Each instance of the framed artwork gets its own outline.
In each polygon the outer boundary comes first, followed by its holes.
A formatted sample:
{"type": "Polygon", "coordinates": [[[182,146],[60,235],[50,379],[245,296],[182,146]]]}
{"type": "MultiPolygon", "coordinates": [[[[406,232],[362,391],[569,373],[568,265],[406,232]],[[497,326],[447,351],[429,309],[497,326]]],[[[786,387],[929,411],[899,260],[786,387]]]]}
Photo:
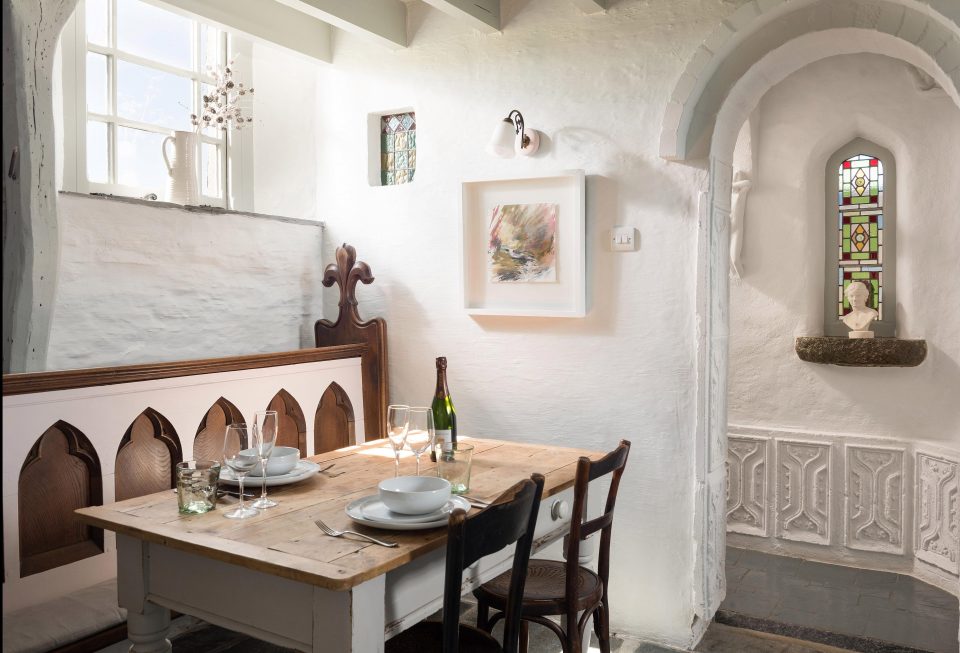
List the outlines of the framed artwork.
{"type": "Polygon", "coordinates": [[[573,171],[546,177],[468,181],[462,184],[461,225],[463,307],[470,315],[488,315],[559,317],[583,317],[586,313],[585,258],[585,179],[583,171],[573,171]]]}

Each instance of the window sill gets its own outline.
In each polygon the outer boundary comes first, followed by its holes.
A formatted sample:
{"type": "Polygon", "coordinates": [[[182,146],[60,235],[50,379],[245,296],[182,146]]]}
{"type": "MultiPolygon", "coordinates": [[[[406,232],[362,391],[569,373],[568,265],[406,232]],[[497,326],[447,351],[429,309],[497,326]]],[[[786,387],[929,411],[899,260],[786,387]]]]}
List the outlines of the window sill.
{"type": "Polygon", "coordinates": [[[64,195],[98,200],[145,206],[158,209],[172,209],[210,215],[234,215],[296,224],[315,225],[324,228],[324,222],[299,218],[232,210],[206,205],[195,206],[189,205],[182,205],[163,201],[151,200],[123,196],[94,193],[89,194],[70,191],[59,191],[59,195],[64,195]]]}
{"type": "Polygon", "coordinates": [[[801,360],[814,363],[858,367],[912,367],[921,364],[925,359],[927,352],[926,340],[903,340],[895,338],[855,339],[840,337],[819,336],[817,337],[797,337],[795,347],[796,353],[801,360]]]}

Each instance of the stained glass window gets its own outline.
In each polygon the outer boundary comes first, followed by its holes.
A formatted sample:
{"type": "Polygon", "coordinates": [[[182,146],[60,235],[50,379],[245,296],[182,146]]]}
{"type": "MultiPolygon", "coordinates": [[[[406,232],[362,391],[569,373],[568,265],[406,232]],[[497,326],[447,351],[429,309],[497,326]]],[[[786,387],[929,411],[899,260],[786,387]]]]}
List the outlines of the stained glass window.
{"type": "Polygon", "coordinates": [[[878,311],[880,320],[884,319],[883,287],[884,283],[883,235],[884,231],[884,173],[882,160],[869,154],[859,154],[843,161],[838,169],[837,220],[838,265],[837,270],[837,316],[838,320],[851,310],[844,292],[847,286],[854,281],[863,281],[871,292],[867,304],[878,311]]]}
{"type": "Polygon", "coordinates": [[[381,116],[381,185],[392,185],[408,183],[413,181],[416,165],[416,121],[414,112],[408,112],[381,116]]]}

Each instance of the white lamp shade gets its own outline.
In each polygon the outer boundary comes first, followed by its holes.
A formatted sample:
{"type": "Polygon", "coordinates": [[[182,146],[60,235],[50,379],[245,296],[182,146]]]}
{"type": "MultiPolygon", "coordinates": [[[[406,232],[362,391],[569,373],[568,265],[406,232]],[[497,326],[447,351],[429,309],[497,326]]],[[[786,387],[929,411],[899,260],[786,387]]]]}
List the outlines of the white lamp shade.
{"type": "Polygon", "coordinates": [[[504,158],[512,158],[515,154],[515,145],[517,137],[514,124],[511,120],[505,119],[499,123],[494,130],[487,147],[488,152],[497,156],[504,158]]]}

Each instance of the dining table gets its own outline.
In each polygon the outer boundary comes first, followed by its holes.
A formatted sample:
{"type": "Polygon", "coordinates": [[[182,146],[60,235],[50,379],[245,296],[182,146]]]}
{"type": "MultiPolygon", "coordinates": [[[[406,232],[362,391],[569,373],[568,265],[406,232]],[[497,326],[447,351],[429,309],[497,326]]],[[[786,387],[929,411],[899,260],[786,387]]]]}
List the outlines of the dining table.
{"type": "MultiPolygon", "coordinates": [[[[224,519],[224,512],[235,504],[236,498],[220,498],[215,510],[199,515],[179,514],[176,495],[168,490],[102,506],[85,507],[76,511],[86,524],[116,532],[119,606],[127,610],[128,635],[133,653],[158,653],[172,650],[167,637],[171,610],[299,652],[376,653],[384,650],[384,641],[441,609],[447,526],[418,530],[389,530],[354,521],[345,512],[346,507],[376,493],[380,481],[394,475],[394,455],[386,439],[318,454],[308,459],[328,468],[292,484],[270,487],[268,494],[280,504],[246,520],[224,519]],[[336,529],[350,529],[398,544],[390,549],[353,536],[329,537],[314,522],[319,519],[336,529]]],[[[468,495],[480,501],[492,501],[511,486],[535,473],[544,474],[545,482],[535,533],[535,552],[567,534],[578,458],[600,459],[604,453],[549,444],[460,437],[475,447],[468,495]]],[[[512,563],[512,547],[480,560],[465,573],[463,589],[465,593],[508,569],[512,563]]],[[[400,474],[415,474],[412,455],[402,458],[400,474]]],[[[436,474],[435,464],[424,455],[421,474],[436,474]]],[[[245,492],[260,494],[259,482],[249,477],[245,492]]]]}

